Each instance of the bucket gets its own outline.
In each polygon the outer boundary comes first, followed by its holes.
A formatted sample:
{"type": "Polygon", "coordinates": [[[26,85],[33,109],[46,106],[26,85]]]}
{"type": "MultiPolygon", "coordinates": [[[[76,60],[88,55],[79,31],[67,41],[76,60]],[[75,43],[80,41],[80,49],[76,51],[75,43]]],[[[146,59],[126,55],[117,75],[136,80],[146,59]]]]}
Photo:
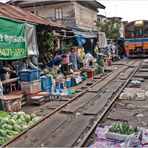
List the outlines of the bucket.
{"type": "Polygon", "coordinates": [[[110,60],[107,61],[108,66],[112,66],[112,61],[110,60]]]}
{"type": "Polygon", "coordinates": [[[65,81],[66,85],[67,88],[71,87],[71,81],[69,80],[67,80],[65,81]]]}
{"type": "Polygon", "coordinates": [[[98,65],[102,67],[104,66],[103,59],[102,61],[98,61],[98,65]]]}
{"type": "Polygon", "coordinates": [[[76,86],[76,82],[74,78],[71,78],[71,86],[76,86]]]}
{"type": "Polygon", "coordinates": [[[103,54],[101,53],[99,53],[97,59],[99,60],[97,61],[102,61],[103,59],[103,54]]]}
{"type": "Polygon", "coordinates": [[[88,79],[89,78],[93,78],[94,76],[94,71],[89,71],[91,72],[87,72],[88,79]]]}
{"type": "Polygon", "coordinates": [[[104,67],[98,67],[98,72],[100,73],[104,73],[104,67]]]}
{"type": "Polygon", "coordinates": [[[81,73],[81,77],[83,81],[87,79],[87,74],[83,73],[82,75],[81,73]]]}

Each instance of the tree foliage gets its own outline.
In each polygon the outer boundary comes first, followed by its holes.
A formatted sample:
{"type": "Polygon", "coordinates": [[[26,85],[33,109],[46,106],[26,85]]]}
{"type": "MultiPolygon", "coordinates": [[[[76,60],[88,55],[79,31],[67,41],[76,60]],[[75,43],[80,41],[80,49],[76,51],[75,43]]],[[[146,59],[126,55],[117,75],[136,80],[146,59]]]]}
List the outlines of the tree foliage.
{"type": "Polygon", "coordinates": [[[113,39],[119,37],[120,37],[120,32],[121,22],[118,20],[113,19],[108,21],[102,22],[98,21],[96,22],[96,26],[97,26],[99,31],[104,32],[105,32],[107,38],[109,38],[113,39]]]}

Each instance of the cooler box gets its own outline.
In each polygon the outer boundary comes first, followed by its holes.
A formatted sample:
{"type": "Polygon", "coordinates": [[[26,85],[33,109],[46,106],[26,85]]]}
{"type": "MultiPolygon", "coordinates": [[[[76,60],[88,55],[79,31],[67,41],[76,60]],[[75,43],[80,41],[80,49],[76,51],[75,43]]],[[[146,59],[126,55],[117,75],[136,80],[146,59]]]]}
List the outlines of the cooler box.
{"type": "Polygon", "coordinates": [[[44,89],[47,87],[52,86],[52,81],[50,76],[42,76],[41,79],[41,88],[44,89]]]}
{"type": "Polygon", "coordinates": [[[29,94],[41,92],[41,80],[35,80],[37,81],[27,82],[21,82],[21,90],[25,92],[27,94],[29,94]]]}
{"type": "Polygon", "coordinates": [[[25,82],[30,82],[31,81],[40,79],[40,70],[38,69],[36,70],[25,70],[19,71],[19,73],[20,81],[25,82]]]}
{"type": "Polygon", "coordinates": [[[45,100],[44,96],[33,96],[31,99],[31,104],[34,105],[40,105],[44,103],[45,101],[45,100]]]}

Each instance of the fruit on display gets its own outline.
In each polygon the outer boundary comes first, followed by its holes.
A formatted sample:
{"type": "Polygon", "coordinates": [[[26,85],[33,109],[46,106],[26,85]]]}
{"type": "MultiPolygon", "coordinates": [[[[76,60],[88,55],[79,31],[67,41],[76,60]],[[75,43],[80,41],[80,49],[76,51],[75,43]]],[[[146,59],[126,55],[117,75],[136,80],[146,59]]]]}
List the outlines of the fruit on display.
{"type": "Polygon", "coordinates": [[[0,111],[0,144],[2,144],[6,142],[17,134],[19,133],[30,126],[31,125],[38,121],[40,119],[33,113],[30,115],[25,113],[21,111],[22,112],[16,112],[8,113],[0,111]]]}

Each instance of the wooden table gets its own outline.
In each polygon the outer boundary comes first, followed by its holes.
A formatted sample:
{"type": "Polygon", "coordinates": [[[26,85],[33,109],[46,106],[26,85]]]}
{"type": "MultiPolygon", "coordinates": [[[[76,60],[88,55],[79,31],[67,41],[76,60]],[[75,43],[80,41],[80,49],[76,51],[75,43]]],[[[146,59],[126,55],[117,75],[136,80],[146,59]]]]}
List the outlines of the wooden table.
{"type": "Polygon", "coordinates": [[[19,77],[16,78],[4,80],[2,82],[3,85],[8,84],[12,84],[10,83],[17,82],[19,79],[19,77]]]}
{"type": "Polygon", "coordinates": [[[12,87],[14,87],[16,91],[16,84],[13,85],[12,83],[17,82],[19,79],[19,77],[16,78],[4,80],[2,82],[3,86],[4,85],[8,84],[10,87],[10,92],[12,92],[12,87]]]}

